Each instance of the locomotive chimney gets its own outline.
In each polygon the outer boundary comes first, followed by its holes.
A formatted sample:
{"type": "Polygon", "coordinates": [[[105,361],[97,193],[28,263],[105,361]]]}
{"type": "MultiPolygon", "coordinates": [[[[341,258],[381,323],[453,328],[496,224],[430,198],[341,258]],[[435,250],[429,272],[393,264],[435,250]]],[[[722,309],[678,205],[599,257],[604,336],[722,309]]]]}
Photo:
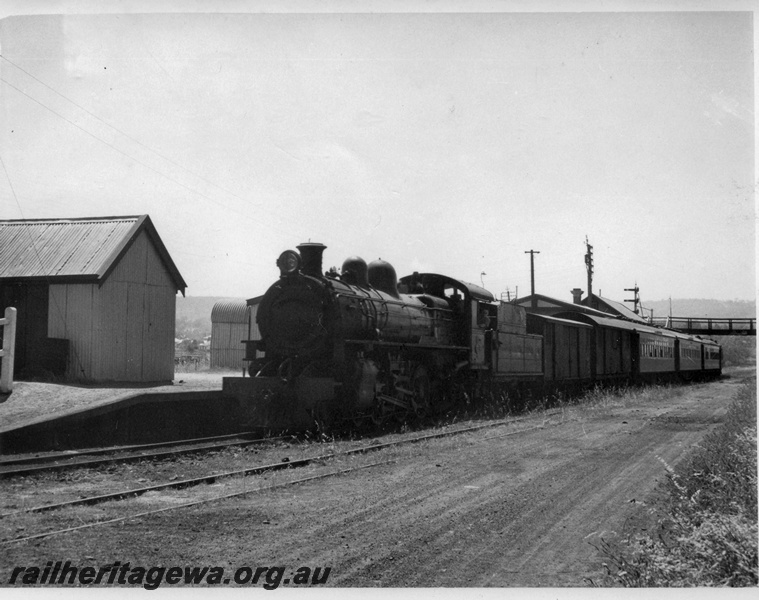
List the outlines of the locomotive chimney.
{"type": "Polygon", "coordinates": [[[574,304],[581,304],[581,298],[583,294],[583,290],[579,288],[575,288],[571,290],[571,292],[573,296],[573,300],[574,304]]]}
{"type": "Polygon", "coordinates": [[[320,243],[313,243],[309,242],[296,246],[301,256],[302,262],[301,272],[306,275],[317,277],[322,277],[322,253],[327,247],[320,243]]]}

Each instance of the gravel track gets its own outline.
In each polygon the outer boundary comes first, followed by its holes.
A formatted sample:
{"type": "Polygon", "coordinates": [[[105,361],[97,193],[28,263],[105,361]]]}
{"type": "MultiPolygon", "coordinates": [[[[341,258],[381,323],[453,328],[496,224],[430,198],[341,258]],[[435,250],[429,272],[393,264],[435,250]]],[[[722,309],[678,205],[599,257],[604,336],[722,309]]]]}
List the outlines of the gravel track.
{"type": "MultiPolygon", "coordinates": [[[[41,564],[48,560],[71,560],[73,564],[92,565],[131,561],[132,565],[216,565],[228,568],[264,565],[331,566],[329,585],[356,586],[554,587],[583,586],[601,574],[604,557],[596,548],[601,540],[649,526],[648,509],[668,464],[673,465],[720,422],[740,384],[738,377],[722,381],[670,389],[665,397],[643,394],[633,399],[570,407],[551,415],[533,414],[514,428],[524,432],[500,437],[501,430],[487,430],[380,451],[369,458],[357,456],[297,471],[299,477],[373,461],[393,460],[390,464],[288,487],[260,491],[246,496],[25,543],[6,545],[0,563],[0,581],[6,581],[14,565],[41,564]]],[[[179,503],[186,497],[175,491],[120,503],[116,507],[86,507],[0,523],[6,539],[43,527],[62,527],[146,507],[179,503]]],[[[283,472],[226,484],[254,488],[274,484],[296,476],[283,472]]]]}

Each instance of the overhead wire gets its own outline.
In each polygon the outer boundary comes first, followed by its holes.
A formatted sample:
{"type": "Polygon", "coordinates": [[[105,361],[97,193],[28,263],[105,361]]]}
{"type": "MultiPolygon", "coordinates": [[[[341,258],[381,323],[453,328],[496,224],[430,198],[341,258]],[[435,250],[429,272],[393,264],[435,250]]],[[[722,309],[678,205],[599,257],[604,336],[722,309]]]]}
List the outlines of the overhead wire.
{"type": "MultiPolygon", "coordinates": [[[[26,222],[26,218],[23,215],[23,211],[19,202],[11,179],[0,153],[0,163],[6,176],[13,197],[24,222],[26,222]]],[[[81,358],[77,352],[76,347],[72,344],[70,348],[73,354],[74,360],[79,369],[79,373],[84,377],[86,376],[81,358]]],[[[40,266],[44,265],[38,249],[33,235],[31,229],[27,228],[27,232],[29,236],[30,242],[40,266]]],[[[65,323],[65,318],[54,294],[48,294],[48,298],[51,298],[56,313],[61,322],[65,323]]],[[[45,272],[44,276],[46,283],[50,286],[51,280],[45,272]]]]}
{"type": "MultiPolygon", "coordinates": [[[[186,190],[201,197],[225,210],[244,216],[248,220],[256,221],[260,225],[258,221],[248,213],[239,211],[213,198],[202,192],[187,185],[119,148],[58,112],[43,102],[18,87],[4,78],[0,79],[6,84],[27,98],[116,152],[186,190]]],[[[175,161],[155,150],[111,124],[89,110],[62,94],[46,83],[31,73],[4,56],[0,55],[3,60],[43,86],[114,131],[182,170],[218,189],[239,201],[246,202],[244,198],[201,176],[193,173],[175,161]]],[[[266,234],[273,230],[292,236],[293,232],[291,228],[299,224],[296,220],[290,224],[288,229],[279,228],[270,224],[266,227],[259,227],[259,233],[266,234]]],[[[265,212],[277,218],[281,216],[270,210],[257,206],[255,210],[265,212]]],[[[20,207],[20,203],[14,191],[15,200],[21,215],[25,219],[20,207]]],[[[247,262],[234,260],[238,264],[252,266],[247,262]]],[[[59,315],[60,307],[55,306],[59,315]]],[[[185,252],[179,252],[179,254],[192,254],[185,252]]],[[[79,362],[81,372],[81,361],[79,362]]]]}
{"type": "MultiPolygon", "coordinates": [[[[250,220],[254,220],[250,215],[240,212],[181,182],[110,143],[60,113],[4,78],[0,77],[0,81],[61,119],[65,121],[116,152],[160,176],[192,193],[197,195],[225,209],[241,215],[250,220]]],[[[93,113],[67,97],[4,56],[0,55],[3,60],[10,64],[62,98],[123,136],[177,167],[241,201],[246,200],[203,177],[192,173],[186,168],[158,152],[117,128],[111,125],[93,113]]],[[[27,221],[5,163],[0,155],[0,161],[16,205],[23,221],[27,221]]],[[[85,370],[80,357],[75,347],[70,347],[80,375],[86,376],[85,370]]],[[[41,256],[32,232],[28,230],[31,246],[40,265],[44,265],[41,256]]],[[[55,312],[63,322],[63,313],[55,295],[50,296],[55,312]]],[[[51,279],[45,274],[46,284],[51,285],[51,279]]],[[[261,209],[275,216],[271,211],[261,209]]]]}
{"type": "MultiPolygon", "coordinates": [[[[50,107],[4,78],[0,77],[1,81],[21,94],[60,118],[116,152],[191,193],[201,197],[226,210],[240,215],[247,219],[260,224],[259,220],[247,213],[233,208],[192,187],[187,185],[108,142],[50,107]]],[[[25,74],[68,102],[119,134],[132,141],[157,156],[198,179],[205,182],[228,195],[243,202],[249,201],[202,176],[195,173],[114,126],[59,92],[49,85],[1,54],[1,59],[25,74]]],[[[265,228],[261,228],[261,233],[266,233],[266,229],[273,230],[292,235],[292,230],[269,225],[265,228]]],[[[255,210],[267,213],[276,218],[282,216],[257,203],[255,210]]]]}
{"type": "Polygon", "coordinates": [[[245,199],[204,177],[195,173],[161,153],[152,148],[118,128],[114,126],[76,102],[72,100],[32,74],[1,54],[0,58],[27,75],[57,95],[86,113],[113,130],[159,157],[197,178],[235,198],[245,201],[245,199]]]}
{"type": "Polygon", "coordinates": [[[54,110],[14,85],[3,78],[0,78],[2,82],[14,89],[23,95],[65,121],[118,153],[177,185],[192,193],[202,197],[211,202],[225,209],[239,214],[249,219],[253,220],[249,215],[233,209],[214,199],[209,196],[182,183],[118,148],[112,144],[104,140],[68,118],[54,110]]]}

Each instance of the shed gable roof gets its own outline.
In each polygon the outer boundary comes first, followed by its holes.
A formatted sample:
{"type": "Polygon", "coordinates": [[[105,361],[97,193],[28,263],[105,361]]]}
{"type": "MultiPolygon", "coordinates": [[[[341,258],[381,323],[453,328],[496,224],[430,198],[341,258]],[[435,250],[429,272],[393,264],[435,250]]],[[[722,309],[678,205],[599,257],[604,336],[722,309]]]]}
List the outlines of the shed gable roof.
{"type": "Polygon", "coordinates": [[[580,305],[536,293],[536,294],[514,300],[513,303],[524,307],[528,309],[532,308],[533,299],[535,299],[538,309],[550,310],[556,312],[569,310],[589,314],[594,314],[598,316],[610,316],[608,313],[588,307],[584,305],[580,305]]]}
{"type": "Polygon", "coordinates": [[[186,285],[151,221],[148,215],[134,216],[66,219],[0,220],[0,280],[31,281],[37,280],[61,282],[102,283],[112,271],[140,233],[144,231],[150,238],[179,291],[184,292],[186,285]]]}
{"type": "MultiPolygon", "coordinates": [[[[647,323],[647,320],[636,313],[623,304],[609,299],[594,295],[598,302],[605,305],[609,309],[617,314],[630,320],[642,323],[647,323]]],[[[583,304],[587,306],[590,301],[589,297],[582,300],[583,304]]]]}

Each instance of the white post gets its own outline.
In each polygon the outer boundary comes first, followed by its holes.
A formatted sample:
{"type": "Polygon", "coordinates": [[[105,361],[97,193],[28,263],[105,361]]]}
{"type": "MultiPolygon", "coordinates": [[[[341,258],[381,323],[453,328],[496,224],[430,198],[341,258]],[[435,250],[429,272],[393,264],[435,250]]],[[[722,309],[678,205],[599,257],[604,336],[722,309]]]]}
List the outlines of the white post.
{"type": "Polygon", "coordinates": [[[12,307],[7,307],[4,314],[4,318],[0,319],[0,325],[4,325],[3,332],[3,344],[0,350],[0,357],[2,357],[2,365],[0,371],[0,393],[8,394],[12,391],[13,385],[14,356],[15,352],[16,322],[17,309],[12,307]]]}

